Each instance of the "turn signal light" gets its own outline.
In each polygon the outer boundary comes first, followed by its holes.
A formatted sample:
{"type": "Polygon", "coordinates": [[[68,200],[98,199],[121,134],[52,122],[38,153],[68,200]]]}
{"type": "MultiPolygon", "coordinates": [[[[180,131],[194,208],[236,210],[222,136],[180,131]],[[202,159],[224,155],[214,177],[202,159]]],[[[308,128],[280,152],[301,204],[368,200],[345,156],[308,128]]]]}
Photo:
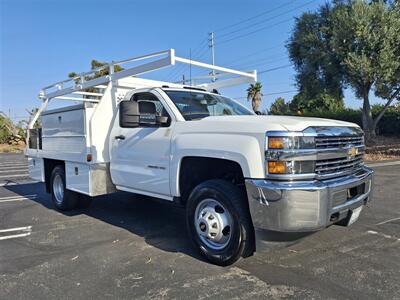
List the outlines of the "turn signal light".
{"type": "Polygon", "coordinates": [[[269,161],[268,164],[268,173],[271,174],[285,174],[286,172],[286,166],[285,162],[279,162],[269,161]]]}
{"type": "Polygon", "coordinates": [[[268,140],[268,148],[271,149],[283,149],[284,147],[284,139],[281,137],[269,137],[268,140]]]}

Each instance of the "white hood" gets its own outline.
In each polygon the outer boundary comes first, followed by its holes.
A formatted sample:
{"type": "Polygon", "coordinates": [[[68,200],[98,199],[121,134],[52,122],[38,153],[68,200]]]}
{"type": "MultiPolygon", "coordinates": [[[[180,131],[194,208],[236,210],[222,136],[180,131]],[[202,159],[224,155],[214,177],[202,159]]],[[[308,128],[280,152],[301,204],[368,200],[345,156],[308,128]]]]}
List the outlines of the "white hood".
{"type": "Polygon", "coordinates": [[[223,129],[220,127],[225,127],[224,129],[228,131],[236,131],[239,129],[244,131],[263,132],[277,130],[300,131],[312,126],[316,127],[320,126],[353,127],[359,127],[358,125],[353,123],[329,119],[288,116],[262,116],[253,115],[249,116],[230,116],[208,117],[198,121],[201,123],[211,123],[219,129],[223,129]]]}

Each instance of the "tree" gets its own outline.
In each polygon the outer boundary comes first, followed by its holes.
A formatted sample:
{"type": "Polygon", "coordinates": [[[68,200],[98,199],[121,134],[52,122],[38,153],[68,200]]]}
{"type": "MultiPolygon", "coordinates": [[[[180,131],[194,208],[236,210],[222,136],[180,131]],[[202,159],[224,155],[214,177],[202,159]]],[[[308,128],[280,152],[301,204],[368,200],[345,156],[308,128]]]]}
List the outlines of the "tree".
{"type": "Polygon", "coordinates": [[[11,121],[4,113],[0,112],[0,143],[7,143],[9,139],[10,134],[11,134],[9,129],[12,123],[11,121]]]}
{"type": "MultiPolygon", "coordinates": [[[[102,68],[101,67],[107,66],[109,64],[105,62],[101,62],[93,59],[91,62],[91,70],[101,69],[95,72],[94,75],[90,76],[84,76],[84,80],[87,81],[104,76],[109,75],[109,69],[108,67],[102,68]]],[[[80,83],[81,79],[78,73],[74,72],[70,72],[68,75],[69,78],[75,78],[75,83],[80,83]]],[[[118,65],[114,65],[114,72],[118,72],[123,70],[125,69],[118,65]]],[[[97,92],[96,88],[92,87],[84,90],[86,92],[91,92],[93,93],[97,92]]],[[[85,94],[83,97],[86,98],[85,94]]]]}
{"type": "MultiPolygon", "coordinates": [[[[380,65],[379,75],[376,81],[375,94],[383,99],[387,100],[386,104],[382,108],[382,109],[377,115],[374,121],[374,127],[375,129],[378,123],[390,106],[395,100],[400,101],[400,38],[395,39],[396,44],[391,44],[392,39],[386,39],[382,42],[388,44],[382,49],[381,56],[385,57],[380,65]]],[[[392,9],[391,13],[395,16],[387,21],[390,28],[397,28],[398,36],[400,33],[400,3],[395,1],[392,5],[392,9]]],[[[399,109],[400,104],[398,101],[396,109],[399,109]]]]}
{"type": "Polygon", "coordinates": [[[17,144],[21,142],[22,140],[24,143],[24,134],[23,129],[21,133],[21,128],[17,126],[15,126],[11,119],[7,117],[4,113],[0,112],[0,143],[17,144]]]}
{"type": "Polygon", "coordinates": [[[333,102],[342,98],[344,87],[352,87],[357,97],[363,101],[362,116],[362,121],[367,141],[374,137],[377,124],[391,104],[400,98],[400,10],[398,1],[376,1],[356,0],[351,1],[335,0],[332,5],[323,5],[316,13],[304,13],[296,22],[295,28],[288,44],[289,55],[297,71],[296,79],[300,92],[293,100],[291,104],[291,109],[333,109],[333,102]],[[372,92],[387,102],[379,113],[373,117],[369,97],[372,92]]]}
{"type": "MultiPolygon", "coordinates": [[[[93,79],[107,75],[109,75],[109,68],[107,68],[105,66],[109,65],[107,64],[109,63],[103,62],[98,61],[94,59],[91,62],[91,70],[94,70],[102,67],[105,67],[97,71],[93,76],[87,76],[86,75],[85,80],[89,80],[93,79]]],[[[114,68],[114,72],[118,72],[124,70],[121,66],[117,65],[115,65],[114,68]]],[[[72,72],[67,75],[71,78],[79,77],[79,74],[75,72],[72,72]]],[[[76,79],[80,81],[80,79],[78,78],[76,79]]]]}
{"type": "Polygon", "coordinates": [[[365,2],[367,1],[358,0],[342,6],[332,12],[332,23],[333,27],[331,44],[331,48],[336,54],[341,63],[345,82],[354,90],[357,97],[363,99],[362,121],[367,141],[374,137],[376,126],[386,110],[395,99],[399,99],[400,87],[399,81],[400,57],[399,53],[400,43],[400,17],[399,4],[395,2],[388,4],[381,1],[365,2]],[[369,99],[371,91],[386,100],[386,103],[377,117],[373,118],[369,99]]]}
{"type": "Polygon", "coordinates": [[[290,114],[290,112],[289,103],[286,103],[284,98],[280,97],[278,97],[272,104],[270,108],[270,114],[275,115],[281,115],[290,114]]]}
{"type": "Polygon", "coordinates": [[[251,99],[252,104],[252,108],[254,112],[259,113],[261,112],[259,110],[262,99],[262,92],[261,94],[262,84],[259,82],[254,83],[256,84],[250,84],[250,85],[247,89],[247,98],[249,102],[251,99]]]}
{"type": "Polygon", "coordinates": [[[295,95],[289,105],[291,111],[295,112],[299,112],[301,113],[306,111],[310,112],[319,111],[336,111],[341,110],[345,108],[344,102],[342,98],[338,99],[329,94],[321,93],[312,98],[307,97],[304,93],[300,93],[295,95]]]}
{"type": "Polygon", "coordinates": [[[296,18],[294,30],[287,44],[287,48],[289,53],[289,57],[297,72],[296,77],[296,81],[299,92],[297,99],[298,104],[301,109],[318,104],[323,99],[335,100],[339,102],[343,102],[343,90],[342,85],[343,81],[342,68],[341,64],[330,45],[333,29],[331,15],[334,10],[341,5],[337,0],[335,7],[329,4],[322,5],[315,13],[307,12],[300,17],[296,18]],[[309,104],[306,102],[316,100],[314,104],[309,104]]]}

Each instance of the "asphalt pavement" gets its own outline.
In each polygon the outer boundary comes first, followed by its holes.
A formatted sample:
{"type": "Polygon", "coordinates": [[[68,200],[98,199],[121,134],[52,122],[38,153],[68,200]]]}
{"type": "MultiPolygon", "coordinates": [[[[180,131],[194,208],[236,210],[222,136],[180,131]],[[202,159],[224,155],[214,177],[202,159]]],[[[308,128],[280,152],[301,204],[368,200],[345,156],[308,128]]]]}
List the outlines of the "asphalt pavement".
{"type": "Polygon", "coordinates": [[[0,299],[201,299],[205,298],[260,299],[312,299],[400,299],[400,164],[374,165],[376,173],[374,200],[364,209],[358,222],[349,227],[333,226],[305,238],[290,247],[258,254],[228,267],[219,267],[205,262],[192,247],[186,232],[183,209],[145,197],[122,193],[96,198],[90,208],[63,213],[54,210],[50,197],[44,190],[44,185],[28,179],[26,158],[20,154],[0,154],[0,299]]]}

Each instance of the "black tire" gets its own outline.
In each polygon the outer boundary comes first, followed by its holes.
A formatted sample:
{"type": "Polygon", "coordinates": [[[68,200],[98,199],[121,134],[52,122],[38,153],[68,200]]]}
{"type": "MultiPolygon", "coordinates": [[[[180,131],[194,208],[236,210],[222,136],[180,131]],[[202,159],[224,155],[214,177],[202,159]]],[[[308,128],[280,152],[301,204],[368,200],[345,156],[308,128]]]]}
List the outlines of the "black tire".
{"type": "Polygon", "coordinates": [[[63,166],[56,166],[53,170],[51,175],[50,186],[52,198],[53,203],[58,210],[62,211],[66,211],[71,210],[76,208],[79,196],[79,194],[70,190],[66,189],[65,171],[63,166]],[[60,178],[62,182],[62,187],[63,193],[58,193],[55,190],[55,181],[59,182],[60,178]]]}
{"type": "Polygon", "coordinates": [[[254,230],[250,215],[246,196],[244,192],[236,186],[226,180],[213,179],[200,184],[193,190],[189,197],[186,209],[187,225],[190,237],[195,245],[200,251],[202,255],[212,263],[223,266],[231,265],[242,257],[246,257],[252,255],[255,249],[254,244],[254,230]],[[215,199],[229,212],[232,221],[230,228],[230,237],[226,245],[224,243],[222,249],[214,249],[208,246],[202,239],[196,228],[200,224],[195,222],[196,207],[207,199],[215,199]]]}

